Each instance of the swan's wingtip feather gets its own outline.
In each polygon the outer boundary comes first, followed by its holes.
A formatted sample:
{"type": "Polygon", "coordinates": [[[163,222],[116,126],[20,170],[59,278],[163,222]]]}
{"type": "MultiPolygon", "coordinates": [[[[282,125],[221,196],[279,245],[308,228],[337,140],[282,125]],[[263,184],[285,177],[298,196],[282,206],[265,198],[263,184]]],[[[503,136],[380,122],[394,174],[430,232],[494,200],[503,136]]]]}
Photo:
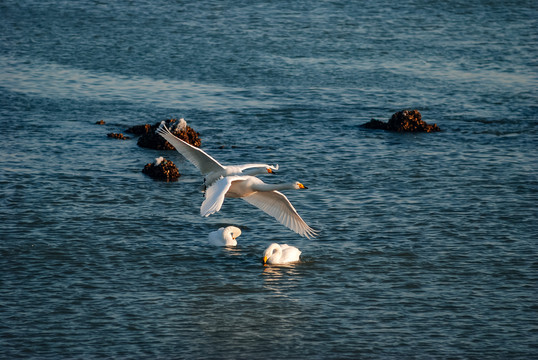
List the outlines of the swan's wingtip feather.
{"type": "Polygon", "coordinates": [[[213,211],[212,213],[211,209],[206,209],[208,210],[202,209],[200,211],[200,215],[203,217],[207,217],[211,215],[211,214],[215,212],[213,211]]]}
{"type": "Polygon", "coordinates": [[[158,128],[156,129],[156,133],[161,134],[159,135],[164,135],[170,132],[166,126],[166,123],[163,119],[160,124],[158,128]]]}
{"type": "Polygon", "coordinates": [[[312,239],[320,235],[320,230],[317,230],[310,227],[306,228],[308,229],[305,229],[302,235],[309,239],[312,239]]]}

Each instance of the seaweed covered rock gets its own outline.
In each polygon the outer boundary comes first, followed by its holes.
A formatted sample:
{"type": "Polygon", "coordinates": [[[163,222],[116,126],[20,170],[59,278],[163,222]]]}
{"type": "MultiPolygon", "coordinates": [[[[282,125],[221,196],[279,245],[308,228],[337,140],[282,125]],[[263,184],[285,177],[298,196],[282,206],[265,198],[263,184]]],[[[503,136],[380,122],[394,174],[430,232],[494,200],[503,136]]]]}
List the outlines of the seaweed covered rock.
{"type": "Polygon", "coordinates": [[[180,176],[179,170],[173,162],[165,159],[162,157],[158,157],[154,163],[150,163],[146,164],[142,171],[145,174],[153,178],[158,180],[171,181],[177,181],[180,176]]]}
{"type": "Polygon", "coordinates": [[[144,135],[150,132],[152,127],[150,124],[145,124],[143,125],[137,125],[130,128],[126,130],[128,132],[133,134],[137,136],[144,135]]]}
{"type": "Polygon", "coordinates": [[[125,136],[121,133],[108,133],[107,135],[108,137],[117,139],[124,140],[130,139],[130,138],[125,136]]]}
{"type": "MultiPolygon", "coordinates": [[[[154,132],[159,127],[160,122],[153,125],[148,124],[135,126],[128,129],[127,131],[136,135],[140,135],[137,144],[142,147],[160,150],[172,150],[175,148],[159,135],[154,132]]],[[[184,119],[176,120],[178,119],[169,119],[164,121],[167,126],[174,135],[192,145],[197,147],[201,147],[201,140],[198,132],[194,131],[191,127],[187,125],[184,119]]]]}
{"type": "Polygon", "coordinates": [[[432,132],[441,131],[439,127],[436,124],[430,125],[425,122],[421,119],[421,113],[417,110],[403,110],[394,114],[393,114],[387,123],[379,120],[373,119],[369,122],[360,126],[362,127],[372,129],[379,129],[398,132],[432,132]]]}

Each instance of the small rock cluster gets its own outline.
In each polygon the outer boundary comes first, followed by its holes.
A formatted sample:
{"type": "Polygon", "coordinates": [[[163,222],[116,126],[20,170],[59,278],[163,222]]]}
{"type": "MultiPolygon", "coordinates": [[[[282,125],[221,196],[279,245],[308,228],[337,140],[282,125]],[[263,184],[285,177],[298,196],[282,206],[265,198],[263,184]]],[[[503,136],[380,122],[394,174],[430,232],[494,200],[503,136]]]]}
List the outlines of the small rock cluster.
{"type": "MultiPolygon", "coordinates": [[[[154,132],[159,127],[160,122],[153,125],[149,124],[134,126],[126,130],[128,132],[140,136],[137,143],[141,147],[159,150],[172,150],[175,148],[159,135],[154,132]]],[[[178,121],[177,119],[164,120],[167,126],[174,135],[179,138],[194,146],[199,147],[201,146],[200,134],[187,125],[182,129],[175,128],[175,126],[178,121]]]]}
{"type": "Polygon", "coordinates": [[[125,136],[121,133],[108,133],[107,135],[108,137],[123,140],[127,140],[131,138],[125,136]]]}
{"type": "Polygon", "coordinates": [[[177,181],[181,175],[178,170],[177,166],[171,161],[164,159],[151,163],[146,164],[142,171],[145,174],[153,178],[158,180],[171,181],[177,181]]]}
{"type": "MultiPolygon", "coordinates": [[[[174,150],[174,147],[159,135],[155,133],[156,129],[160,126],[160,122],[153,125],[148,124],[133,126],[125,131],[139,137],[138,141],[138,145],[142,147],[159,150],[174,150]]],[[[147,163],[141,171],[154,179],[168,181],[177,181],[181,175],[177,167],[172,161],[159,157],[152,163],[147,163]]],[[[164,121],[169,130],[177,137],[196,147],[200,147],[201,143],[200,134],[187,125],[184,119],[169,119],[164,121]]],[[[131,138],[120,133],[109,133],[106,135],[110,138],[126,140],[131,138]]],[[[99,120],[94,124],[101,125],[107,124],[104,120],[99,120]]]]}
{"type": "Polygon", "coordinates": [[[387,123],[379,120],[373,119],[369,122],[360,126],[369,129],[379,129],[398,132],[436,132],[441,130],[436,124],[430,125],[425,122],[421,119],[421,113],[417,110],[403,110],[392,115],[392,116],[387,123]]]}

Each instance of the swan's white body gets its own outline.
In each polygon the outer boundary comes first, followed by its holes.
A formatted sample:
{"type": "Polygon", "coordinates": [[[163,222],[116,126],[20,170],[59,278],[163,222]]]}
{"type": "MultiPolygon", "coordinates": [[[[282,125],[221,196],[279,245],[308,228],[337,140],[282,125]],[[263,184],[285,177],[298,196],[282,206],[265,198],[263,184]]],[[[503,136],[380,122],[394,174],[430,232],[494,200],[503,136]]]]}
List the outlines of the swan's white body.
{"type": "Polygon", "coordinates": [[[241,234],[241,230],[238,228],[233,226],[229,226],[225,228],[221,227],[216,231],[211,232],[208,237],[210,245],[219,246],[237,246],[237,239],[241,234]]]}
{"type": "Polygon", "coordinates": [[[264,251],[263,258],[263,263],[273,265],[282,264],[286,264],[300,261],[300,256],[301,252],[298,248],[284,244],[273,243],[264,251]]]}
{"type": "Polygon", "coordinates": [[[286,197],[278,190],[295,189],[306,189],[300,182],[285,184],[267,184],[252,175],[277,170],[279,166],[272,166],[264,164],[250,164],[235,166],[223,166],[206,153],[176,137],[167,129],[163,121],[156,132],[170,143],[186,158],[198,168],[205,177],[206,188],[205,198],[200,210],[201,216],[208,216],[220,210],[225,197],[236,198],[241,198],[265,212],[296,233],[309,238],[314,236],[318,233],[306,224],[286,197]]]}
{"type": "Polygon", "coordinates": [[[176,150],[195,166],[198,168],[204,177],[205,184],[208,188],[216,181],[222,177],[237,175],[256,175],[266,173],[271,173],[278,170],[278,165],[274,166],[265,164],[260,164],[256,163],[250,164],[224,166],[202,150],[178,138],[172,134],[166,126],[163,120],[156,132],[169,142],[176,150]]]}

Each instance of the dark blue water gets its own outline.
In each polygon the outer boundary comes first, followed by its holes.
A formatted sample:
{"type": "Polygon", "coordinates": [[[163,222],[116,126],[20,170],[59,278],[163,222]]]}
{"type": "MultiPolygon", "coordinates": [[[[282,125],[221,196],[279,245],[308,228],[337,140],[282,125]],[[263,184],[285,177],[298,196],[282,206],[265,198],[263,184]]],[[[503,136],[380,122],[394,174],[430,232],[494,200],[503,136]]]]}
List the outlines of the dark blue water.
{"type": "Polygon", "coordinates": [[[184,2],[104,1],[0,1],[0,358],[288,358],[467,358],[528,359],[538,357],[538,62],[538,6],[535,1],[375,1],[206,1],[184,2]],[[281,173],[265,182],[302,181],[310,190],[286,193],[304,219],[322,234],[314,240],[305,240],[240,199],[228,199],[220,212],[205,219],[199,216],[201,176],[179,154],[138,148],[135,141],[108,140],[106,133],[180,116],[201,134],[203,148],[222,163],[268,162],[280,164],[281,173]],[[439,124],[443,132],[428,134],[400,134],[360,129],[359,125],[375,118],[386,120],[401,109],[418,109],[426,122],[439,124]],[[259,261],[265,247],[275,241],[300,247],[303,262],[289,267],[262,267],[259,261]],[[177,163],[183,175],[177,183],[156,182],[140,172],[144,165],[161,155],[177,163]],[[244,231],[235,250],[207,247],[207,234],[223,225],[237,225],[244,231]]]}

